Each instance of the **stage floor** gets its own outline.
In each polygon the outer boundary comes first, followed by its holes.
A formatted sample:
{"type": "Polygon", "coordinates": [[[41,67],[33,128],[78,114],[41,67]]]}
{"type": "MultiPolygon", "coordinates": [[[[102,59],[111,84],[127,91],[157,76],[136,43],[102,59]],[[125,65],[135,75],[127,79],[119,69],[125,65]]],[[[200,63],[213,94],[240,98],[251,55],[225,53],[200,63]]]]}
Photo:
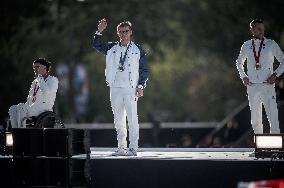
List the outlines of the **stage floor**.
{"type": "MultiPolygon", "coordinates": [[[[234,160],[243,161],[266,160],[271,160],[270,158],[262,159],[258,159],[250,156],[254,150],[254,148],[139,148],[137,156],[110,156],[117,148],[107,148],[91,147],[91,159],[141,159],[148,160],[146,159],[153,160],[223,160],[236,161],[234,160]]],[[[86,155],[73,156],[75,157],[84,158],[86,155]]]]}
{"type": "MultiPolygon", "coordinates": [[[[246,182],[270,179],[280,179],[284,178],[284,160],[267,158],[263,159],[259,159],[249,156],[254,150],[254,148],[140,148],[137,156],[125,156],[115,157],[110,155],[116,148],[97,148],[91,148],[91,162],[92,176],[94,179],[94,187],[105,188],[121,187],[138,188],[173,188],[177,187],[208,188],[237,188],[240,182],[246,182]]],[[[87,156],[82,155],[73,157],[84,158],[87,156]]]]}

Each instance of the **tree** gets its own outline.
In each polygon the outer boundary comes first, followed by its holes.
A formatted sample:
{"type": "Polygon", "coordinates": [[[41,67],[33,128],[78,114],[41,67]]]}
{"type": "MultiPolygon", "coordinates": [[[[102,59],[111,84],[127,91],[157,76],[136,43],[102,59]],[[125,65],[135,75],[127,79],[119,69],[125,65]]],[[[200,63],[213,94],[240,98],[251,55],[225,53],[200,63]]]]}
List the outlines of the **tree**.
{"type": "Polygon", "coordinates": [[[47,1],[41,0],[27,3],[16,1],[11,2],[5,1],[1,7],[1,18],[5,27],[1,28],[0,47],[0,69],[2,78],[0,104],[0,119],[6,117],[9,106],[25,100],[32,77],[31,62],[38,57],[45,57],[56,64],[66,63],[71,71],[69,78],[70,89],[67,96],[58,96],[58,102],[66,109],[59,112],[66,122],[71,121],[74,114],[73,95],[76,88],[72,88],[72,73],[77,62],[84,63],[88,68],[91,92],[89,110],[88,121],[112,121],[112,114],[109,103],[108,89],[105,84],[104,71],[104,57],[96,52],[91,45],[93,36],[99,19],[106,17],[109,21],[108,29],[104,32],[104,39],[111,41],[117,40],[116,33],[116,25],[122,20],[131,20],[134,26],[134,40],[140,42],[147,52],[150,69],[150,80],[145,91],[145,97],[139,100],[139,121],[148,121],[148,113],[155,112],[165,114],[165,120],[172,121],[184,121],[188,120],[203,121],[216,121],[220,120],[242,101],[246,99],[246,92],[236,72],[235,63],[241,44],[250,37],[248,29],[248,24],[253,17],[260,17],[266,20],[267,28],[267,36],[276,40],[284,49],[284,27],[281,14],[283,2],[279,0],[268,1],[260,0],[244,1],[222,0],[215,2],[208,0],[167,0],[159,1],[145,0],[139,1],[133,0],[127,1],[122,5],[122,1],[88,1],[80,2],[76,1],[60,0],[47,1]]]}

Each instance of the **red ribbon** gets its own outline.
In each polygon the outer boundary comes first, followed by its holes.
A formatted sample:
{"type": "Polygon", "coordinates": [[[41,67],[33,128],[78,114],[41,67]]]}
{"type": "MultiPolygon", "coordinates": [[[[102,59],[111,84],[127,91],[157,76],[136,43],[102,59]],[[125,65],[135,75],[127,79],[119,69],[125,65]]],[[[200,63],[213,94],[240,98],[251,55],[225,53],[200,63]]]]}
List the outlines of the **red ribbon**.
{"type": "Polygon", "coordinates": [[[33,96],[32,100],[33,104],[36,100],[36,95],[39,89],[39,86],[38,86],[36,81],[35,86],[33,92],[33,96]]]}
{"type": "Polygon", "coordinates": [[[264,37],[261,41],[258,52],[257,56],[256,54],[255,45],[253,38],[252,41],[253,51],[256,64],[256,66],[259,66],[261,64],[259,63],[260,55],[263,45],[264,39],[264,37]]]}
{"type": "MultiPolygon", "coordinates": [[[[39,89],[39,85],[36,85],[39,83],[37,82],[36,81],[33,93],[33,97],[32,102],[34,103],[36,100],[36,95],[39,89]]],[[[47,79],[48,75],[46,75],[43,77],[45,82],[47,81],[47,79]]]]}

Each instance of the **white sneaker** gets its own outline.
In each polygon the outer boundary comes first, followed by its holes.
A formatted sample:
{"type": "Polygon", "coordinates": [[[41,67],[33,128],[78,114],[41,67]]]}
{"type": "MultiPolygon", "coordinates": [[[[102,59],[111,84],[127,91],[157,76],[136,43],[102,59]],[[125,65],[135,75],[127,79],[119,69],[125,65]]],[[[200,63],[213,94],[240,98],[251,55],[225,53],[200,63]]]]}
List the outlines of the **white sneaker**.
{"type": "Polygon", "coordinates": [[[112,156],[126,156],[127,154],[127,149],[125,148],[118,148],[113,154],[112,152],[112,156]]]}
{"type": "Polygon", "coordinates": [[[247,156],[251,157],[255,157],[255,152],[256,154],[255,150],[247,156]]]}
{"type": "Polygon", "coordinates": [[[129,148],[127,152],[127,156],[137,156],[137,150],[133,148],[129,148]]]}

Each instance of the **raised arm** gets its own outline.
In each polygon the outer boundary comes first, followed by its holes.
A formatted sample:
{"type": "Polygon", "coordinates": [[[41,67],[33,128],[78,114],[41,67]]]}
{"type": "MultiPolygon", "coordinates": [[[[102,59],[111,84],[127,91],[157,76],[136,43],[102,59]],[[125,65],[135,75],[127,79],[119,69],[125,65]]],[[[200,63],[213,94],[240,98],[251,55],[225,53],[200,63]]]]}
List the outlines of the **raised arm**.
{"type": "Polygon", "coordinates": [[[106,55],[108,50],[112,48],[115,44],[114,42],[104,42],[102,39],[102,32],[106,29],[107,25],[107,23],[106,19],[103,19],[99,21],[97,32],[95,34],[93,41],[93,47],[97,50],[105,55],[106,55]]]}

